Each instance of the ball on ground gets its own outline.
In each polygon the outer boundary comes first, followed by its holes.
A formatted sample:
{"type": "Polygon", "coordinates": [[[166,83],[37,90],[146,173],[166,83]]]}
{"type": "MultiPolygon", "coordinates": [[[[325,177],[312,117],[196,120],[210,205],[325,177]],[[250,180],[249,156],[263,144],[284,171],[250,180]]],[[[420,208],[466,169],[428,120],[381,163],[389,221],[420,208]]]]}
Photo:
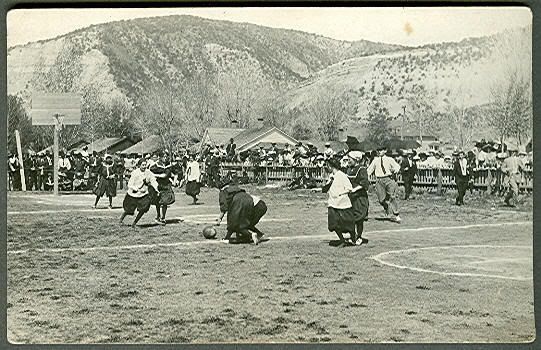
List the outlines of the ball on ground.
{"type": "Polygon", "coordinates": [[[202,234],[206,239],[213,239],[216,237],[217,233],[217,232],[215,228],[211,226],[208,226],[203,229],[202,234]]]}

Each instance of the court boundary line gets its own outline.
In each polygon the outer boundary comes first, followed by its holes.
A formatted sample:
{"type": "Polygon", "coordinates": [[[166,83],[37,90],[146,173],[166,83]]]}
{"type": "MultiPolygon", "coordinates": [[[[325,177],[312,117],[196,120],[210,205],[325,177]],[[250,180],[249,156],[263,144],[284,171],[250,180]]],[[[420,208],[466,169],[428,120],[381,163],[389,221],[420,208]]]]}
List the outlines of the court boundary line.
{"type": "Polygon", "coordinates": [[[398,253],[407,253],[415,251],[424,250],[449,249],[456,248],[518,248],[533,250],[533,247],[528,246],[510,245],[456,245],[452,246],[434,246],[428,247],[410,248],[398,250],[394,250],[380,253],[376,255],[367,258],[373,260],[383,265],[404,270],[409,270],[417,272],[430,273],[447,276],[470,277],[479,277],[503,279],[509,280],[528,281],[533,280],[533,277],[513,277],[489,274],[475,273],[448,272],[438,271],[393,263],[383,260],[383,257],[398,253]]]}
{"type": "MultiPolygon", "coordinates": [[[[47,248],[23,249],[19,250],[7,251],[8,254],[22,254],[38,252],[39,253],[55,253],[72,251],[77,252],[98,251],[102,250],[105,251],[158,248],[159,247],[186,247],[202,245],[223,244],[220,240],[202,240],[200,241],[174,242],[170,243],[135,244],[136,245],[111,246],[81,247],[47,248]]],[[[417,232],[439,230],[450,230],[465,229],[481,227],[495,227],[513,225],[517,225],[534,224],[530,221],[521,221],[517,222],[507,222],[487,224],[474,224],[458,226],[448,226],[412,228],[367,231],[363,234],[399,233],[406,232],[417,232]]],[[[281,236],[269,237],[269,241],[284,241],[308,239],[316,239],[335,238],[336,236],[330,232],[326,234],[316,235],[281,236]]],[[[417,248],[409,248],[412,249],[419,249],[417,248]]]]}

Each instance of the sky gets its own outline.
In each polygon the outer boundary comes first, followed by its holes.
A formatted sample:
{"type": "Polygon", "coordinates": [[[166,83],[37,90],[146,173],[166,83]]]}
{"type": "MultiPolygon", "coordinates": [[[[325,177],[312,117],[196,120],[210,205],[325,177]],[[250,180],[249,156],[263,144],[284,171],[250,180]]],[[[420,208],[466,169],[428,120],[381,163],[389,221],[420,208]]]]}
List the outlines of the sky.
{"type": "Polygon", "coordinates": [[[270,27],[292,29],[313,33],[336,39],[349,41],[366,40],[411,46],[448,41],[459,41],[467,37],[490,35],[510,28],[527,26],[533,22],[530,10],[525,7],[399,7],[387,7],[371,8],[367,7],[299,8],[258,8],[158,8],[86,9],[20,9],[8,11],[7,22],[7,39],[8,47],[35,41],[52,38],[94,24],[136,18],[186,14],[212,19],[251,23],[270,27]]]}

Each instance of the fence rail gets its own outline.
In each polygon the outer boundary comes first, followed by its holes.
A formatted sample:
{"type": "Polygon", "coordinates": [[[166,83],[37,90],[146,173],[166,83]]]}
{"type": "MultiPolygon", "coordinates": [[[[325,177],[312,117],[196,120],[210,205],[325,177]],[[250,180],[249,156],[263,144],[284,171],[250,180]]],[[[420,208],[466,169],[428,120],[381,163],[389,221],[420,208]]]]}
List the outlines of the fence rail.
{"type": "MultiPolygon", "coordinates": [[[[324,182],[328,175],[325,169],[320,167],[280,166],[276,165],[268,166],[257,166],[229,163],[221,165],[221,175],[224,176],[231,172],[235,173],[240,177],[247,177],[249,182],[263,182],[267,183],[280,182],[289,182],[301,175],[301,174],[306,173],[320,183],[324,182]]],[[[444,168],[446,169],[418,169],[413,185],[415,187],[428,189],[432,188],[438,190],[450,188],[456,188],[455,179],[453,169],[444,168]]],[[[498,169],[479,168],[473,171],[473,187],[478,190],[491,191],[496,187],[501,187],[504,182],[504,174],[498,169]]],[[[520,189],[529,192],[533,190],[533,168],[528,168],[522,174],[522,178],[519,185],[520,189]]],[[[403,184],[402,176],[397,174],[397,183],[403,184]]],[[[371,183],[375,183],[376,179],[373,174],[369,179],[371,183]]]]}

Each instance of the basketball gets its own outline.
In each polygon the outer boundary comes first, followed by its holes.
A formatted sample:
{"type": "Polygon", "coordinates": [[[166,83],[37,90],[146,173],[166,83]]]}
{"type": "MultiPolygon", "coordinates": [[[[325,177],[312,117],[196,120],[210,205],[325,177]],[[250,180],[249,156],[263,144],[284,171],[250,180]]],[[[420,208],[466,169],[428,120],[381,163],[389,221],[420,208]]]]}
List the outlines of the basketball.
{"type": "Polygon", "coordinates": [[[210,226],[203,228],[202,235],[207,239],[213,239],[216,237],[217,233],[216,229],[214,227],[210,226]]]}

